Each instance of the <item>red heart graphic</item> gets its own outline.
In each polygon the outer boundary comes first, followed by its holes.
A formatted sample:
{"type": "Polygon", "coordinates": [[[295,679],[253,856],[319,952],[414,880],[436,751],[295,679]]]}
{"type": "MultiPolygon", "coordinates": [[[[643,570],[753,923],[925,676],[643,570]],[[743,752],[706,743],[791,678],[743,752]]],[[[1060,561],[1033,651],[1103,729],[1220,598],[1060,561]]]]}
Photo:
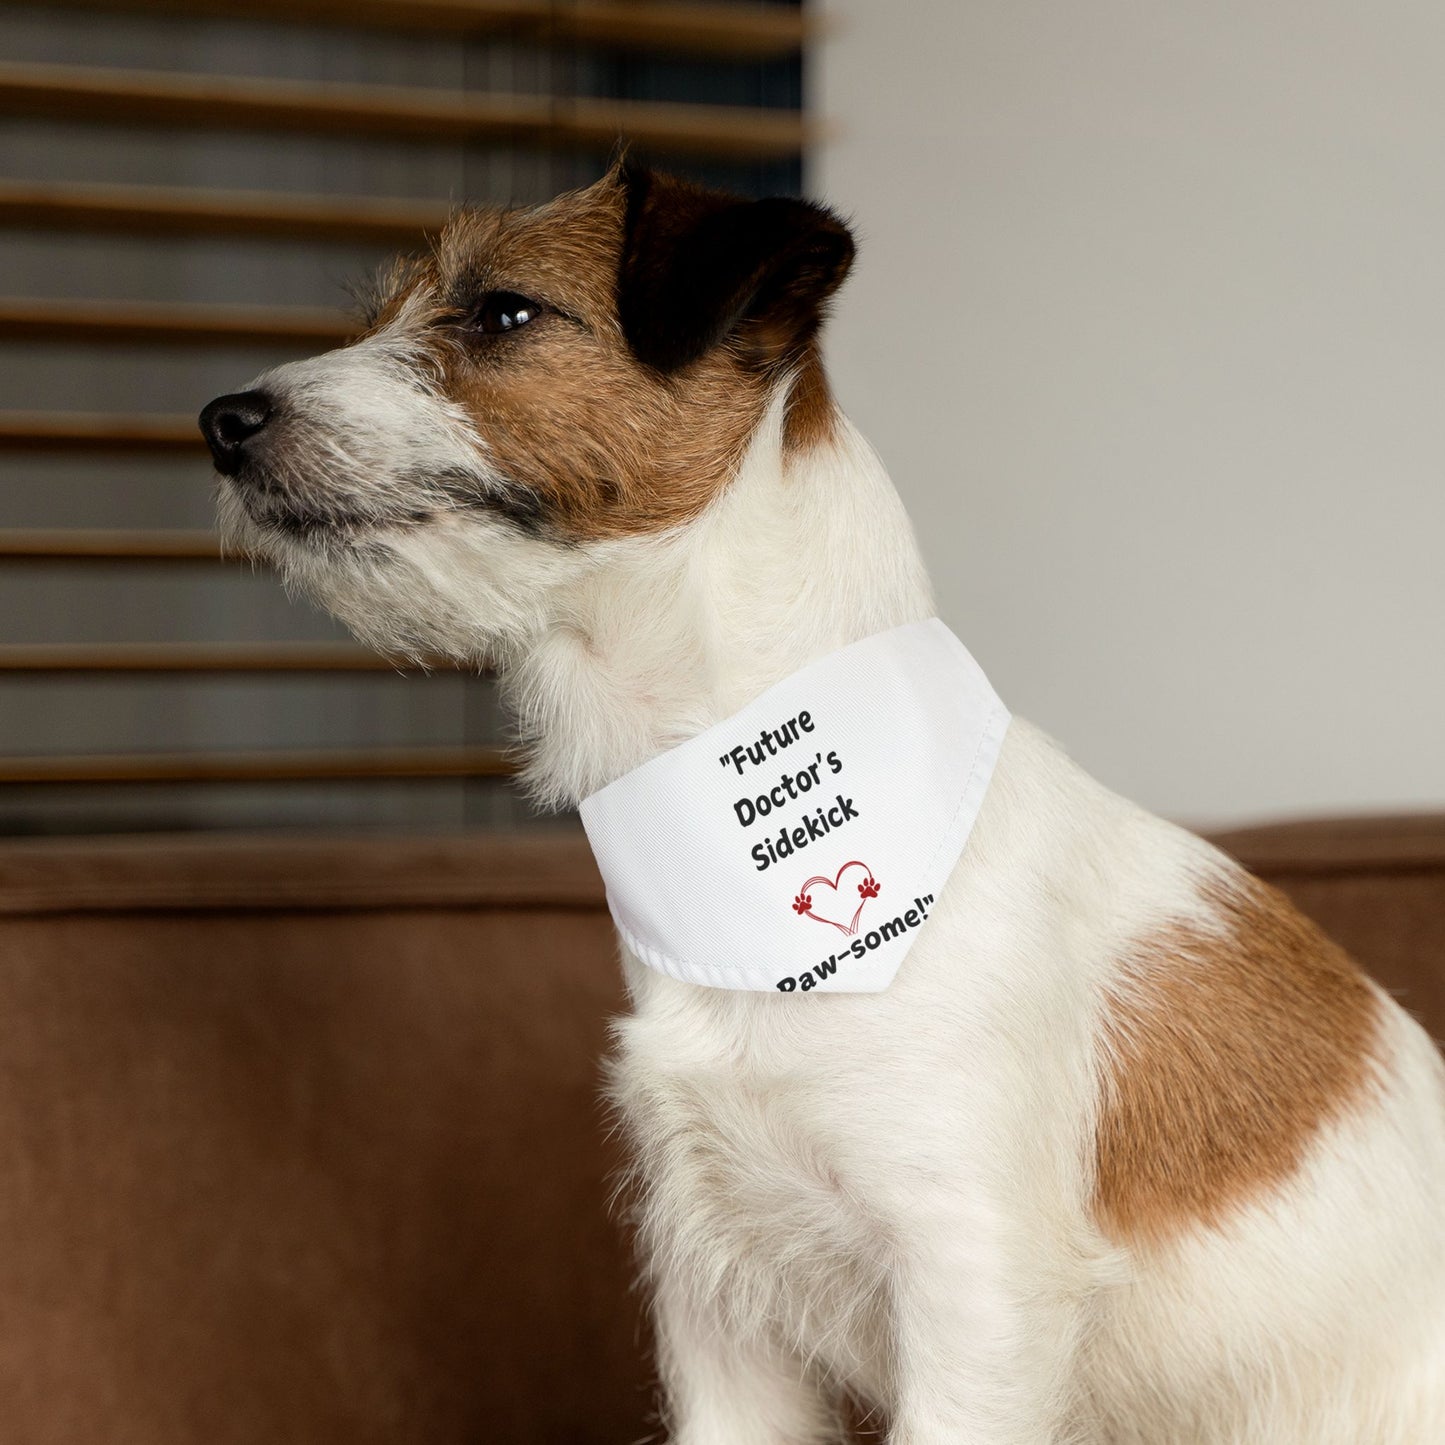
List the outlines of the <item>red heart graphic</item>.
{"type": "Polygon", "coordinates": [[[873,878],[870,868],[861,861],[853,860],[844,864],[831,880],[821,875],[810,878],[802,886],[793,905],[795,912],[834,927],[849,937],[857,932],[858,920],[864,906],[870,897],[876,896],[879,886],[873,878]],[[862,870],[857,886],[858,900],[856,907],[851,907],[851,895],[840,891],[841,879],[852,869],[862,870]],[[827,888],[835,896],[820,900],[813,895],[818,888],[827,888]],[[821,913],[816,910],[820,905],[826,910],[821,913]]]}

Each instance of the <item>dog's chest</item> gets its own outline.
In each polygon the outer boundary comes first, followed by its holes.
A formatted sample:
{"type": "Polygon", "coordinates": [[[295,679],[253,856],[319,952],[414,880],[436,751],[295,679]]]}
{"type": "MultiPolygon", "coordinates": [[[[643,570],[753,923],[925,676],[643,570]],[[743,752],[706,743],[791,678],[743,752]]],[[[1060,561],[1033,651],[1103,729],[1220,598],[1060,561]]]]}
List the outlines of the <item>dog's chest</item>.
{"type": "Polygon", "coordinates": [[[718,1036],[680,1037],[676,1021],[643,1013],[625,1023],[615,1071],[616,1098],[627,1120],[641,1177],[645,1242],[656,1265],[709,1285],[729,1317],[743,1327],[782,1334],[806,1354],[865,1391],[879,1388],[886,1306],[884,1240],[868,1205],[866,1185],[851,1166],[857,1152],[844,1132],[848,1114],[827,1083],[802,1069],[766,1068],[754,1053],[720,1050],[718,1036]]]}

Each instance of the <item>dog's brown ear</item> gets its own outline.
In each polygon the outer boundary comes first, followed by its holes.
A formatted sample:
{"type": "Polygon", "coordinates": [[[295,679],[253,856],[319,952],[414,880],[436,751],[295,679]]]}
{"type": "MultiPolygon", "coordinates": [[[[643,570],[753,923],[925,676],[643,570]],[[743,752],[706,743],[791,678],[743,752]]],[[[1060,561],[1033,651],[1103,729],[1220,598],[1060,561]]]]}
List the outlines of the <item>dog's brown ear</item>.
{"type": "Polygon", "coordinates": [[[666,374],[686,366],[735,333],[753,360],[766,364],[785,363],[799,355],[822,321],[827,300],[845,278],[855,251],[850,231],[836,215],[820,206],[786,197],[752,201],[701,188],[623,161],[615,174],[626,195],[625,227],[618,285],[619,316],[628,343],[639,360],[666,374]]]}

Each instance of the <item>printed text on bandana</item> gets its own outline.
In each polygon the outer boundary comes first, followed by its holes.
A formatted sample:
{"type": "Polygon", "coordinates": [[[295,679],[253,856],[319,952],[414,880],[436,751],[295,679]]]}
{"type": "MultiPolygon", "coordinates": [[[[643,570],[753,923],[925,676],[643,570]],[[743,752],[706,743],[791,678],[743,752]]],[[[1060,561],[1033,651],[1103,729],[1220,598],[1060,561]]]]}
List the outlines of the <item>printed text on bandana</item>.
{"type": "Polygon", "coordinates": [[[867,953],[918,926],[927,919],[929,905],[933,903],[933,895],[929,894],[914,900],[914,907],[857,937],[841,952],[835,952],[807,972],[796,976],[787,976],[777,981],[776,988],[781,992],[810,991],[836,974],[838,964],[850,957],[860,960],[866,957],[867,953]]]}
{"type": "MultiPolygon", "coordinates": [[[[844,771],[844,762],[837,749],[815,749],[810,762],[804,743],[817,728],[811,713],[805,710],[776,727],[762,730],[755,741],[736,745],[717,761],[754,785],[731,805],[738,824],[746,831],[768,818],[766,836],[749,847],[755,868],[759,873],[830,835],[860,816],[852,798],[839,791],[826,801],[815,801],[815,796],[844,771]],[[778,759],[792,768],[777,774],[764,766],[778,759]]],[[[866,903],[880,894],[881,886],[866,863],[852,858],[832,875],[819,874],[804,880],[791,904],[794,913],[836,929],[853,942],[803,974],[781,978],[775,985],[780,992],[809,991],[836,974],[839,963],[850,957],[861,959],[870,951],[921,924],[933,897],[915,900],[915,908],[858,938],[859,921],[866,903]]]]}
{"type": "MultiPolygon", "coordinates": [[[[767,835],[749,848],[756,870],[762,871],[832,833],[859,816],[852,799],[839,792],[825,801],[817,799],[826,781],[843,772],[844,763],[836,750],[815,751],[811,761],[803,751],[785,760],[795,769],[781,772],[769,786],[766,772],[749,780],[765,784],[761,791],[748,793],[735,800],[732,808],[740,826],[747,831],[762,819],[784,814],[780,827],[769,821],[767,835]]],[[[816,729],[809,711],[803,711],[776,728],[762,730],[756,741],[738,745],[719,757],[719,763],[743,776],[784,753],[816,729]]]]}

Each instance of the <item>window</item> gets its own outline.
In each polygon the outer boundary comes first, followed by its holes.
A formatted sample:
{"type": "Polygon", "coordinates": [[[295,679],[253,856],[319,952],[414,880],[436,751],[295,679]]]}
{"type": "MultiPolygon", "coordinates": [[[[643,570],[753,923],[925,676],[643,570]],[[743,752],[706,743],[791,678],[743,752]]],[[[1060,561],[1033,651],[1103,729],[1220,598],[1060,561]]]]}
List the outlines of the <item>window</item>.
{"type": "Polygon", "coordinates": [[[400,676],[303,603],[289,603],[272,575],[216,557],[208,465],[194,421],[201,404],[277,362],[336,345],[352,324],[345,287],[437,226],[454,200],[530,203],[598,176],[616,130],[646,129],[658,162],[746,193],[795,193],[800,185],[802,12],[793,4],[477,0],[450,6],[379,0],[362,29],[336,0],[257,8],[240,0],[116,0],[0,10],[0,388],[0,833],[313,825],[455,826],[530,822],[527,806],[505,780],[504,726],[489,681],[456,673],[400,676]],[[687,138],[658,106],[704,106],[700,134],[687,138]],[[435,107],[425,125],[416,120],[417,99],[435,107]]]}

